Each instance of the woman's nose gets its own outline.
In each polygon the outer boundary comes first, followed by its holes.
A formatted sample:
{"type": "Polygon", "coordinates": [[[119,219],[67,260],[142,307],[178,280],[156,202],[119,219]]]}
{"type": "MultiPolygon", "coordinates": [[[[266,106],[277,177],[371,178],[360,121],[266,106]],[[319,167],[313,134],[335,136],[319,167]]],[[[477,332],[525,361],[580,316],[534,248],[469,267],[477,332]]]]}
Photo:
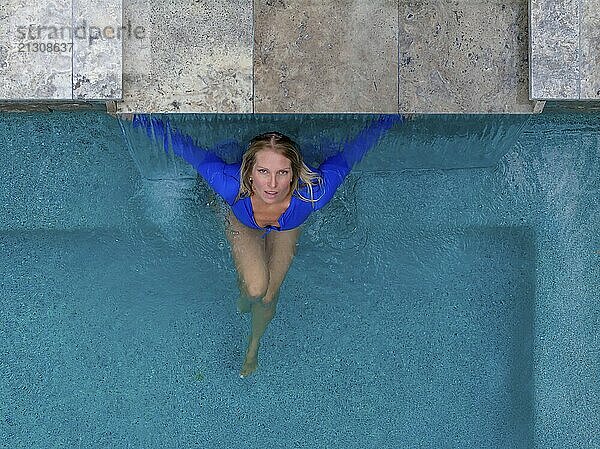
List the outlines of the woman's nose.
{"type": "Polygon", "coordinates": [[[276,187],[276,178],[274,174],[272,174],[269,178],[269,187],[276,187]]]}

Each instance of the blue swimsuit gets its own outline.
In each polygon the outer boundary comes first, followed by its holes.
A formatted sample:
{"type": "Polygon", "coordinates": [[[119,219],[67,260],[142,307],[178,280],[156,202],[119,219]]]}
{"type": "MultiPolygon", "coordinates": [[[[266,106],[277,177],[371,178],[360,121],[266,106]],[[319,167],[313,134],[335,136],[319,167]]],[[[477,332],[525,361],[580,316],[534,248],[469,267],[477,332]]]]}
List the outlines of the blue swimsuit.
{"type": "MultiPolygon", "coordinates": [[[[354,166],[388,129],[398,122],[403,121],[400,115],[382,115],[361,132],[352,141],[345,144],[342,151],[328,158],[314,171],[322,177],[322,184],[313,185],[314,202],[302,200],[295,191],[292,196],[289,206],[278,219],[279,227],[271,226],[261,227],[256,223],[250,197],[244,197],[236,200],[240,187],[240,173],[241,163],[227,164],[212,152],[196,145],[191,137],[183,134],[170,127],[169,122],[165,125],[161,120],[140,115],[135,115],[132,126],[145,128],[149,136],[162,137],[165,151],[169,151],[168,136],[170,136],[173,152],[191,164],[206,181],[231,207],[234,214],[240,222],[251,228],[266,230],[267,233],[273,230],[281,231],[294,229],[304,223],[312,212],[321,208],[329,201],[354,166]]],[[[306,198],[311,197],[307,186],[301,186],[298,190],[299,194],[306,198]]]]}

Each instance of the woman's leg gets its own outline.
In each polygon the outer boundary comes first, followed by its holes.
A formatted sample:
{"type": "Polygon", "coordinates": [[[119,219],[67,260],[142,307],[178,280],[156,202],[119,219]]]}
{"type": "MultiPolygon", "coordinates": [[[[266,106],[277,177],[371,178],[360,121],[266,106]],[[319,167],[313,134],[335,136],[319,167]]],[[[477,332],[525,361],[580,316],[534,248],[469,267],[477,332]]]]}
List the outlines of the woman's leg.
{"type": "Polygon", "coordinates": [[[301,230],[297,228],[289,231],[271,232],[266,236],[266,248],[267,264],[269,275],[268,287],[262,301],[252,304],[251,308],[252,314],[252,329],[244,363],[240,374],[244,377],[252,373],[257,367],[258,351],[261,337],[275,314],[279,290],[295,254],[297,240],[301,230]]]}
{"type": "Polygon", "coordinates": [[[265,241],[262,237],[263,232],[243,225],[231,212],[227,219],[228,223],[227,228],[227,238],[231,247],[231,251],[238,275],[238,286],[240,290],[240,294],[237,305],[239,311],[244,313],[250,312],[252,303],[261,300],[267,291],[269,283],[269,269],[267,265],[267,256],[265,250],[265,241]]]}
{"type": "Polygon", "coordinates": [[[265,240],[261,238],[263,232],[259,230],[249,228],[241,223],[237,219],[231,212],[228,217],[228,222],[226,234],[230,243],[232,254],[236,267],[238,275],[238,283],[240,290],[240,300],[237,305],[242,309],[248,309],[240,311],[250,311],[250,302],[261,300],[267,292],[269,280],[269,271],[267,263],[267,258],[265,240]]]}

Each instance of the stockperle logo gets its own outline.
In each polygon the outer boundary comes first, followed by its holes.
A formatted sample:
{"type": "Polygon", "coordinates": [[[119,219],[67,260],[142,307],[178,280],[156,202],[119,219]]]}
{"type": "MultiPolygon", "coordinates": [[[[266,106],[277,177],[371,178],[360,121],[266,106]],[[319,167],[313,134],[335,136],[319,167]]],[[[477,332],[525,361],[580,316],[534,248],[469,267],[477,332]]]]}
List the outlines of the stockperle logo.
{"type": "Polygon", "coordinates": [[[133,26],[129,19],[125,25],[108,25],[104,26],[90,25],[84,19],[79,26],[68,26],[42,25],[37,24],[19,25],[16,28],[16,37],[21,43],[30,42],[62,43],[69,42],[76,40],[85,40],[91,45],[99,41],[130,39],[144,39],[146,36],[146,30],[144,26],[133,26]]]}

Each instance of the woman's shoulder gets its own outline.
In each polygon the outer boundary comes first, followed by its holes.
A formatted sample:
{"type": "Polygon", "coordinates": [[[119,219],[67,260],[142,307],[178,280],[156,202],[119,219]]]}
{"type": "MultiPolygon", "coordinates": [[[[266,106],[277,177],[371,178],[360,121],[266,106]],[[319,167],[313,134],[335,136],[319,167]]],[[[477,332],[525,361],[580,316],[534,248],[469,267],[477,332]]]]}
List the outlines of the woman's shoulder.
{"type": "Polygon", "coordinates": [[[223,172],[230,176],[237,178],[239,181],[240,175],[241,163],[237,162],[233,163],[225,163],[223,167],[223,172]]]}

